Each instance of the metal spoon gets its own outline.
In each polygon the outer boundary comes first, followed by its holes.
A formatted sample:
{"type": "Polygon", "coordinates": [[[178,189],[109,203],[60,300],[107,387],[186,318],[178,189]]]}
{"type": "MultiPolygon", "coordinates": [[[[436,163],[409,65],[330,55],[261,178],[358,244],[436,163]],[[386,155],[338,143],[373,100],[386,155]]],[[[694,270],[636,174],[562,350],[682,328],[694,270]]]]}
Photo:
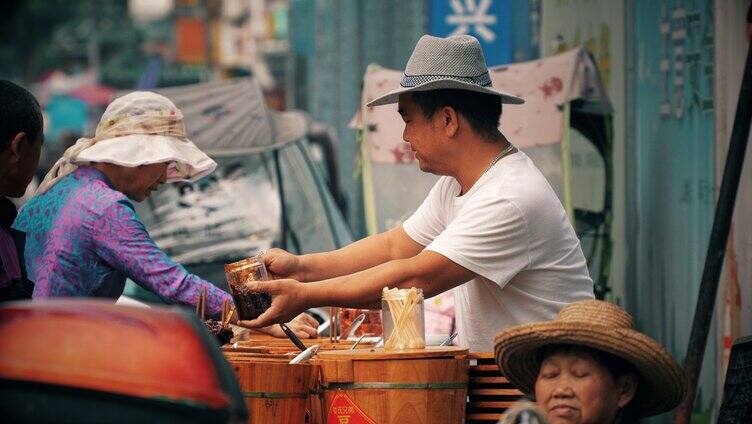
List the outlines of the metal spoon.
{"type": "Polygon", "coordinates": [[[458,332],[453,332],[448,338],[442,342],[439,346],[449,346],[456,337],[458,334],[458,332]]]}
{"type": "Polygon", "coordinates": [[[366,335],[366,333],[363,333],[352,346],[350,349],[350,350],[354,350],[361,341],[366,335]]]}
{"type": "Polygon", "coordinates": [[[299,354],[288,363],[291,364],[299,364],[309,360],[316,354],[319,349],[319,344],[314,344],[299,354]]]}
{"type": "Polygon", "coordinates": [[[330,322],[331,321],[327,320],[318,326],[317,331],[319,336],[321,336],[324,332],[328,330],[330,326],[330,322]]]}
{"type": "Polygon", "coordinates": [[[359,327],[364,321],[366,317],[365,313],[361,313],[355,318],[349,328],[345,331],[342,334],[338,340],[342,340],[344,338],[346,341],[350,337],[352,337],[359,327]]]}

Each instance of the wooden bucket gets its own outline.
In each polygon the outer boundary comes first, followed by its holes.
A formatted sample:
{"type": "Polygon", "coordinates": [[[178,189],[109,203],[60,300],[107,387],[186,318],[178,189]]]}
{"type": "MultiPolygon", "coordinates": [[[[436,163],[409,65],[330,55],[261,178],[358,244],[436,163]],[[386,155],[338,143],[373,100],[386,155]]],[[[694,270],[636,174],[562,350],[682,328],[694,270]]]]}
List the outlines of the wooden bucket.
{"type": "Polygon", "coordinates": [[[483,423],[492,424],[498,423],[503,417],[507,409],[524,395],[504,377],[495,361],[495,356],[493,352],[474,352],[469,355],[470,362],[469,373],[468,401],[466,411],[466,424],[479,424],[483,423]]]}
{"type": "Polygon", "coordinates": [[[456,347],[429,347],[425,349],[396,352],[386,352],[381,349],[363,349],[320,352],[313,361],[321,366],[321,388],[324,398],[324,411],[327,423],[352,422],[362,422],[383,424],[394,423],[462,423],[464,418],[467,388],[468,368],[468,349],[456,347]]]}
{"type": "MultiPolygon", "coordinates": [[[[263,358],[276,358],[289,360],[301,352],[287,339],[277,338],[263,334],[252,334],[249,339],[238,342],[234,349],[231,345],[223,346],[222,350],[226,358],[231,362],[235,359],[245,359],[254,357],[263,358]]],[[[325,410],[323,408],[323,396],[316,391],[312,391],[309,396],[307,402],[308,421],[305,423],[314,424],[326,424],[325,410]]],[[[343,350],[350,349],[353,343],[352,341],[331,342],[328,337],[313,339],[301,339],[306,346],[318,344],[321,352],[329,350],[343,350]]],[[[361,342],[359,347],[373,346],[373,343],[361,342]]],[[[318,374],[316,378],[318,382],[318,374]]]]}
{"type": "Polygon", "coordinates": [[[302,423],[306,421],[307,405],[309,394],[316,387],[318,380],[318,366],[313,364],[288,364],[289,359],[283,355],[271,355],[234,353],[226,356],[235,372],[249,411],[249,423],[302,423]]]}

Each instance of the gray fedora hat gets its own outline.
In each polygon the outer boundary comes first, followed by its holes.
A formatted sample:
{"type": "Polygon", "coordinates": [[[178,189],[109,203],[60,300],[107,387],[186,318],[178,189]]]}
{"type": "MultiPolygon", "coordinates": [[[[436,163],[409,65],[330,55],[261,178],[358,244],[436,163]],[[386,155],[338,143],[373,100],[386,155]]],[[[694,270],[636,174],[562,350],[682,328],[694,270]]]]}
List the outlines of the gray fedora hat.
{"type": "Polygon", "coordinates": [[[481,47],[477,39],[469,35],[460,35],[443,38],[425,35],[418,41],[408,62],[399,89],[391,91],[369,102],[367,106],[378,106],[398,102],[400,94],[415,91],[425,91],[439,89],[459,89],[500,96],[501,103],[514,104],[524,104],[524,99],[493,88],[492,84],[481,47]]]}

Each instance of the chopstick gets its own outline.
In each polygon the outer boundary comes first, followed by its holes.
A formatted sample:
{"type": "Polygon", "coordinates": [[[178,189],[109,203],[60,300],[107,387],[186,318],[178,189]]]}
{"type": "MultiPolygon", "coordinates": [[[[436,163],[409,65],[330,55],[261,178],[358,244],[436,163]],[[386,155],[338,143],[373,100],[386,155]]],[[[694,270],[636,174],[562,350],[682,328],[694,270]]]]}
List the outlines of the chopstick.
{"type": "Polygon", "coordinates": [[[223,327],[227,327],[235,311],[235,307],[234,305],[229,307],[229,311],[226,318],[223,322],[223,327]]]}
{"type": "Polygon", "coordinates": [[[228,311],[228,302],[225,298],[222,303],[221,310],[221,317],[220,321],[223,327],[225,326],[225,323],[228,311]]]}
{"type": "Polygon", "coordinates": [[[205,321],[205,311],[206,305],[207,291],[205,287],[200,294],[196,306],[196,312],[195,310],[196,315],[201,321],[205,321]]]}
{"type": "Polygon", "coordinates": [[[198,294],[198,300],[196,303],[196,318],[200,319],[202,322],[204,319],[204,312],[205,308],[204,304],[206,303],[206,289],[203,289],[205,290],[198,294]]]}
{"type": "Polygon", "coordinates": [[[201,320],[205,322],[205,313],[206,305],[207,291],[206,287],[204,287],[202,293],[203,301],[202,299],[201,308],[201,320]]]}
{"type": "Polygon", "coordinates": [[[296,347],[298,347],[301,351],[305,351],[307,348],[305,345],[295,334],[288,326],[282,323],[279,324],[279,325],[287,336],[293,343],[296,347]]]}

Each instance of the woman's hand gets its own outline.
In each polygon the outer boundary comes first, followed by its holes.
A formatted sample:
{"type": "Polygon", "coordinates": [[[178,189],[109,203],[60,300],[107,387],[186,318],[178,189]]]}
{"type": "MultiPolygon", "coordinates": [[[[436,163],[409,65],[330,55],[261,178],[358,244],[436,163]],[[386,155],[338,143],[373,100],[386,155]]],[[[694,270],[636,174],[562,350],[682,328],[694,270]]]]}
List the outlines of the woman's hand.
{"type": "MultiPolygon", "coordinates": [[[[318,334],[317,330],[318,326],[318,322],[311,316],[305,313],[301,313],[291,321],[286,324],[300,339],[311,338],[316,338],[318,334]]],[[[287,336],[279,325],[276,324],[258,329],[260,331],[278,338],[286,338],[287,336]]]]}
{"type": "Polygon", "coordinates": [[[275,248],[267,251],[262,254],[261,257],[267,269],[271,274],[271,279],[277,279],[282,278],[303,281],[304,276],[301,269],[299,256],[294,255],[282,249],[275,248]]]}

